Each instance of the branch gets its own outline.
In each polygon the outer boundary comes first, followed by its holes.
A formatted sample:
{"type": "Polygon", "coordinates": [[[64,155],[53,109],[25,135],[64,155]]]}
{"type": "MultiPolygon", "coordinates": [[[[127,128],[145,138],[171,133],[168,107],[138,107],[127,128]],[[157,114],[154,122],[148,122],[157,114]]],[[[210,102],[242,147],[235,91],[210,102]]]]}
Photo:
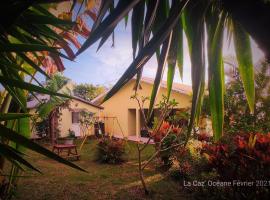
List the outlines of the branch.
{"type": "Polygon", "coordinates": [[[156,151],[147,161],[141,168],[143,170],[154,158],[158,155],[160,151],[156,151]]]}

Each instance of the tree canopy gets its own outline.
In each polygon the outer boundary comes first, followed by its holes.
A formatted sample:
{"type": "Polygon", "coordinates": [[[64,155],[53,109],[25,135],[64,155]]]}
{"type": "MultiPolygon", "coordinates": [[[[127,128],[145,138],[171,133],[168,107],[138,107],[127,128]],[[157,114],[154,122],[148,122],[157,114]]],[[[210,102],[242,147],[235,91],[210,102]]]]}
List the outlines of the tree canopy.
{"type": "Polygon", "coordinates": [[[106,88],[104,86],[96,85],[85,83],[84,84],[80,84],[76,85],[73,91],[75,96],[77,96],[86,100],[88,100],[90,101],[99,95],[105,92],[106,90],[106,88]]]}

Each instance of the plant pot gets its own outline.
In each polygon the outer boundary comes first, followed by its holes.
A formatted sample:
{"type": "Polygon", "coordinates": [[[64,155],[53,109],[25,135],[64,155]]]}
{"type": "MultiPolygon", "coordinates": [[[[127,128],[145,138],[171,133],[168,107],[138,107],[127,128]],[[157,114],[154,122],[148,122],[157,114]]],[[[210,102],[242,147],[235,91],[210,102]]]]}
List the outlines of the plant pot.
{"type": "Polygon", "coordinates": [[[74,144],[74,138],[65,138],[64,143],[64,144],[71,145],[69,144],[74,144]]]}

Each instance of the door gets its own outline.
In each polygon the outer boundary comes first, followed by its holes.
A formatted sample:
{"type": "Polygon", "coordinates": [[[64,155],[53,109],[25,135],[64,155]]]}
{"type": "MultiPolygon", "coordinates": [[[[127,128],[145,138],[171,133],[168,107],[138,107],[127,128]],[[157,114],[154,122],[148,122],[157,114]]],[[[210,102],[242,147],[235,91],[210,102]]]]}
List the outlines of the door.
{"type": "Polygon", "coordinates": [[[73,130],[75,134],[76,137],[80,137],[81,135],[80,131],[80,127],[79,116],[80,118],[79,112],[72,112],[72,121],[71,130],[73,130]]]}

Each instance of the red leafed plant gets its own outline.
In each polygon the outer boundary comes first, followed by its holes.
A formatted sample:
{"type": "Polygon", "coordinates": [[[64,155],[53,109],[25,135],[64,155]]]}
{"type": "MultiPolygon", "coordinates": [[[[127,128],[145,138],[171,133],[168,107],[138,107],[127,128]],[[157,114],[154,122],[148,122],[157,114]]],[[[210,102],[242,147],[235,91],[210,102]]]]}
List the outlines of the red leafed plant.
{"type": "Polygon", "coordinates": [[[218,175],[215,179],[222,181],[231,182],[232,186],[224,188],[215,188],[211,187],[211,191],[217,190],[219,195],[226,199],[268,199],[270,191],[269,187],[270,173],[270,133],[266,134],[257,133],[255,134],[240,134],[228,136],[226,138],[222,138],[220,142],[214,144],[204,143],[201,152],[207,159],[205,170],[210,172],[214,172],[218,175]],[[233,184],[235,181],[243,183],[248,182],[252,184],[248,186],[246,185],[238,186],[233,184]]]}
{"type": "Polygon", "coordinates": [[[255,134],[241,134],[230,137],[229,143],[221,142],[214,144],[204,144],[202,152],[208,160],[209,167],[216,170],[221,179],[226,180],[243,180],[247,179],[255,181],[258,180],[265,180],[270,178],[270,133],[266,134],[257,133],[255,134]]]}

